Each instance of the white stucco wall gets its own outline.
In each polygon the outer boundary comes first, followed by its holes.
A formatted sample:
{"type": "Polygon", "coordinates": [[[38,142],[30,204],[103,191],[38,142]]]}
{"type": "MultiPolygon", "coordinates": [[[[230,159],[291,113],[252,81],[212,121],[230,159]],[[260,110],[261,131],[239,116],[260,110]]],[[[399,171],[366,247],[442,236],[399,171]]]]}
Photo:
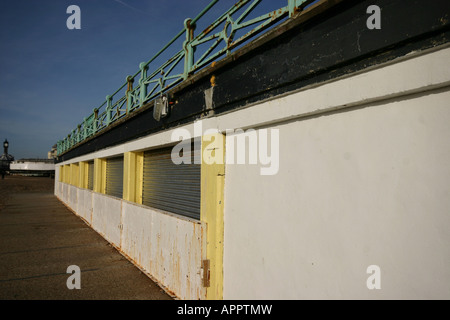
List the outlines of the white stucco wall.
{"type": "MultiPolygon", "coordinates": [[[[450,58],[449,51],[445,49],[345,79],[268,102],[258,110],[263,110],[268,105],[279,113],[292,113],[309,105],[316,106],[308,113],[317,115],[305,118],[295,117],[281,123],[273,123],[264,129],[278,129],[280,138],[279,173],[273,176],[261,176],[258,165],[227,165],[225,178],[224,299],[450,299],[450,291],[450,101],[449,72],[437,57],[450,58]],[[365,272],[369,265],[378,265],[381,270],[381,290],[369,290],[365,284],[370,275],[365,272]],[[321,108],[340,109],[346,101],[359,101],[354,108],[325,114],[318,112],[321,108]],[[431,83],[438,78],[437,87],[431,83]]],[[[262,124],[265,115],[250,109],[246,111],[261,118],[262,124]]]]}
{"type": "Polygon", "coordinates": [[[201,261],[206,258],[206,251],[204,238],[205,226],[201,222],[188,219],[180,219],[177,215],[164,214],[157,210],[124,201],[122,218],[123,228],[121,249],[130,257],[146,270],[162,284],[183,299],[205,299],[207,289],[203,287],[201,277],[201,261]]]}
{"type": "Polygon", "coordinates": [[[109,241],[115,245],[120,247],[120,236],[121,214],[121,200],[113,197],[95,193],[93,195],[93,207],[92,226],[95,230],[101,234],[109,241]]]}
{"type": "Polygon", "coordinates": [[[90,224],[92,224],[92,213],[93,207],[92,203],[93,199],[93,192],[90,190],[85,189],[77,188],[78,192],[78,200],[77,209],[78,207],[77,213],[86,221],[90,224]]]}

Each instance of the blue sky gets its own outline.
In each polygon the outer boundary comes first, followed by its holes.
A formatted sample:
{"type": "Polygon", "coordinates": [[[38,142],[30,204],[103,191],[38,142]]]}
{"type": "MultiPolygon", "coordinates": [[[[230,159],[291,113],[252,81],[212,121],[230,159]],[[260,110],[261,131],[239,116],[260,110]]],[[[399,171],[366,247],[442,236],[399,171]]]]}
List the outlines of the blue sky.
{"type": "MultiPolygon", "coordinates": [[[[46,0],[0,1],[0,138],[2,143],[6,137],[10,143],[9,153],[16,158],[46,158],[47,153],[56,142],[66,136],[87,116],[91,114],[94,107],[99,107],[107,95],[119,88],[125,81],[126,76],[137,72],[139,63],[147,61],[182,29],[185,18],[194,18],[211,0],[46,0]],[[65,24],[70,15],[65,12],[70,5],[78,5],[81,10],[81,30],[69,30],[65,24]]],[[[233,4],[233,0],[221,0],[202,21],[207,25],[233,4]]],[[[285,6],[288,0],[264,0],[259,7],[260,13],[285,6]]],[[[177,43],[176,48],[181,50],[181,43],[177,43]]],[[[203,30],[200,22],[197,31],[203,30]]]]}

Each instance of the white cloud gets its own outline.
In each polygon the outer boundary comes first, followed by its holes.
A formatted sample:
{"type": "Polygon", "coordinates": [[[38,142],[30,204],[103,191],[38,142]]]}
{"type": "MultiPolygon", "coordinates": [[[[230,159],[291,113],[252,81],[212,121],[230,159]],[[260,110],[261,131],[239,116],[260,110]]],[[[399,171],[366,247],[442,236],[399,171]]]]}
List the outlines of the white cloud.
{"type": "Polygon", "coordinates": [[[113,0],[118,3],[135,11],[145,14],[148,14],[142,10],[141,10],[130,5],[121,0],[113,0]]]}

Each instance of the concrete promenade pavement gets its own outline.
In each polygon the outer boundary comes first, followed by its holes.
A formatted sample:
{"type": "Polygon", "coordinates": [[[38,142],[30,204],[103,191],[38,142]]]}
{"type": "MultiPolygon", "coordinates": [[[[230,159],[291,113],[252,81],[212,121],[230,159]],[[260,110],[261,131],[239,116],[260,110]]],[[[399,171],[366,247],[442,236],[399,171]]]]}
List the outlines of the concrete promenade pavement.
{"type": "Polygon", "coordinates": [[[4,180],[0,180],[0,300],[168,300],[173,299],[156,284],[123,256],[104,239],[70,211],[53,195],[53,179],[47,178],[6,176],[4,180]],[[81,268],[81,289],[68,290],[66,283],[71,274],[67,274],[67,267],[75,265],[81,268]]]}

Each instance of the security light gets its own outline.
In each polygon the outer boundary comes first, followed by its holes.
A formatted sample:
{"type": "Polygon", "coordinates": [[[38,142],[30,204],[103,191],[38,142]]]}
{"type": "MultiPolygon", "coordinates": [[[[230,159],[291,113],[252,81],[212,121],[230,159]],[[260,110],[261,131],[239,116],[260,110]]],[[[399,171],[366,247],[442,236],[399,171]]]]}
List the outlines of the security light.
{"type": "Polygon", "coordinates": [[[163,95],[155,100],[153,114],[153,116],[156,121],[160,121],[160,119],[166,117],[168,113],[168,101],[167,96],[163,95]]]}

